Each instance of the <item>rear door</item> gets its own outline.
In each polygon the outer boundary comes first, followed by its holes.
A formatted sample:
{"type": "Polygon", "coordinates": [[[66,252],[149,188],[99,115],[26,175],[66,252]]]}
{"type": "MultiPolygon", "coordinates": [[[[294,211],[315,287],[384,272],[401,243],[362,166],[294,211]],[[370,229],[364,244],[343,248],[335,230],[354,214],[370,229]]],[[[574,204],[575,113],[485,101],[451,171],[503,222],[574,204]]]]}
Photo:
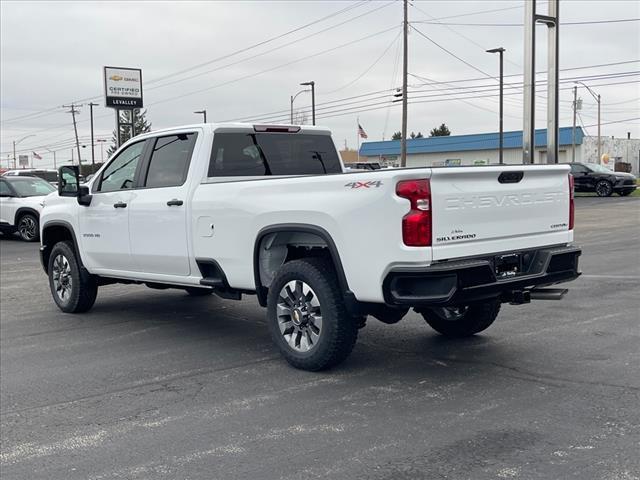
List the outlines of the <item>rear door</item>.
{"type": "Polygon", "coordinates": [[[433,215],[433,259],[437,260],[457,257],[464,257],[567,242],[572,239],[569,229],[569,206],[568,179],[569,167],[565,165],[549,166],[511,166],[432,168],[431,184],[433,215]]]}
{"type": "Polygon", "coordinates": [[[161,136],[150,140],[151,144],[139,182],[139,188],[131,203],[129,225],[133,266],[138,272],[185,276],[189,275],[190,271],[187,224],[187,204],[189,189],[187,177],[198,134],[192,131],[161,136]]]}

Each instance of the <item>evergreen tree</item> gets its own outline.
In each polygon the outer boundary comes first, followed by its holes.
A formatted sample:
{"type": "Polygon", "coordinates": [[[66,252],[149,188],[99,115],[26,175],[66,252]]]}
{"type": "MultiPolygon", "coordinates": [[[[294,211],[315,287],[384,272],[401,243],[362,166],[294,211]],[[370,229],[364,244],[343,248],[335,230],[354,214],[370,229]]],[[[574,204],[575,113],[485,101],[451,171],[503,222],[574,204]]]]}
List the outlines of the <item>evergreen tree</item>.
{"type": "Polygon", "coordinates": [[[430,137],[443,136],[449,136],[451,133],[449,129],[446,125],[446,124],[442,123],[439,127],[432,129],[430,133],[430,137]]]}
{"type": "Polygon", "coordinates": [[[400,131],[393,133],[393,134],[391,138],[393,140],[400,140],[402,139],[402,135],[400,131]]]}
{"type": "Polygon", "coordinates": [[[422,133],[420,131],[416,134],[415,138],[424,138],[422,133]]]}
{"type": "MultiPolygon", "coordinates": [[[[135,109],[133,112],[133,120],[135,135],[150,132],[152,124],[146,120],[147,110],[135,109]]],[[[114,129],[112,137],[112,143],[107,152],[107,158],[110,158],[111,156],[117,149],[118,142],[117,131],[114,129]]],[[[126,141],[130,138],[123,138],[123,141],[126,141]]]]}

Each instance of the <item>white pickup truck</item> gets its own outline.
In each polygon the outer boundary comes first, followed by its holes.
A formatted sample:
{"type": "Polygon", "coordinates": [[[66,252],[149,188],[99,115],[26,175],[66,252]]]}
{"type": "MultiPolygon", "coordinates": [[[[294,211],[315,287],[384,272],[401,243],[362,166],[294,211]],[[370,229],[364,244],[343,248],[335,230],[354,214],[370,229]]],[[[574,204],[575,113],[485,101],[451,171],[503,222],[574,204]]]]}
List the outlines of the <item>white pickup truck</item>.
{"type": "Polygon", "coordinates": [[[259,304],[267,307],[268,324],[277,348],[294,367],[318,371],[337,364],[349,355],[368,314],[386,323],[396,323],[413,307],[436,331],[449,336],[468,336],[486,329],[497,316],[501,303],[524,304],[533,299],[559,299],[567,290],[541,288],[577,278],[580,249],[573,246],[573,188],[568,165],[529,165],[388,169],[345,173],[329,131],[321,127],[232,124],[200,124],[142,134],[125,143],[86,186],[79,183],[77,167],[61,167],[58,193],[47,196],[41,218],[41,256],[55,303],[65,312],[85,312],[94,304],[99,286],[115,282],[145,284],[153,288],[180,288],[192,295],[214,294],[239,300],[243,294],[256,294],[259,304]]]}

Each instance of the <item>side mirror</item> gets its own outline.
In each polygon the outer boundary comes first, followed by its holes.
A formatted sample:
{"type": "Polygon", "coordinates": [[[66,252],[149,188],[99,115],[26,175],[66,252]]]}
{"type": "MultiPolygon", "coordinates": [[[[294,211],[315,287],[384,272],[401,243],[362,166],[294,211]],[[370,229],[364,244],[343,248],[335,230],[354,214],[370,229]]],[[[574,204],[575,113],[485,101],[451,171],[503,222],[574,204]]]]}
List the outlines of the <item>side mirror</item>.
{"type": "Polygon", "coordinates": [[[80,185],[80,181],[79,168],[76,166],[64,166],[59,168],[58,195],[66,197],[76,197],[79,204],[85,206],[91,205],[91,196],[88,187],[84,185],[80,185]]]}
{"type": "Polygon", "coordinates": [[[79,177],[79,170],[77,166],[64,166],[59,168],[58,194],[64,197],[78,197],[80,184],[79,177]]]}

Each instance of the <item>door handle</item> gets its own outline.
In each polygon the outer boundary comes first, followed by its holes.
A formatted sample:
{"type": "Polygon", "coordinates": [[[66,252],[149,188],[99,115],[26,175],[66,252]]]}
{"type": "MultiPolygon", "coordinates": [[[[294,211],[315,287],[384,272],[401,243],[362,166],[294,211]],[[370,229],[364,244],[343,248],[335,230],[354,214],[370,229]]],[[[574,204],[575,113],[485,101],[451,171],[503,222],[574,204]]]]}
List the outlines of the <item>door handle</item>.
{"type": "Polygon", "coordinates": [[[173,199],[169,201],[167,201],[167,205],[170,206],[181,206],[183,205],[183,201],[178,199],[173,199]]]}
{"type": "Polygon", "coordinates": [[[118,202],[113,205],[115,209],[116,208],[125,208],[127,207],[127,203],[122,202],[118,202]]]}

